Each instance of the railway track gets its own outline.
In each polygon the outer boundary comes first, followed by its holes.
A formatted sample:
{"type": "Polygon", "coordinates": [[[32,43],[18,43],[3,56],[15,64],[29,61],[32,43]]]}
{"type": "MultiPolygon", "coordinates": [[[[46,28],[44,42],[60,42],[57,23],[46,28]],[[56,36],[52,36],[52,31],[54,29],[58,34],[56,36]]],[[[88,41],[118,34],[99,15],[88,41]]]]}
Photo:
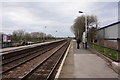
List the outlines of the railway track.
{"type": "Polygon", "coordinates": [[[27,52],[23,54],[16,56],[14,56],[14,57],[3,60],[2,67],[2,73],[1,74],[5,73],[19,66],[20,65],[21,65],[31,60],[44,53],[52,49],[58,45],[62,43],[62,42],[58,43],[45,46],[40,47],[40,49],[38,49],[38,50],[27,53],[27,52]]]}
{"type": "Polygon", "coordinates": [[[37,80],[51,80],[55,77],[51,74],[53,74],[56,69],[56,68],[60,62],[62,58],[64,55],[65,51],[66,51],[69,44],[69,42],[67,42],[63,45],[49,56],[45,59],[37,66],[33,69],[27,74],[24,76],[23,77],[21,80],[28,80],[32,79],[37,80]]]}
{"type": "MultiPolygon", "coordinates": [[[[34,73],[35,75],[35,71],[39,71],[37,69],[43,70],[39,72],[45,73],[42,71],[49,71],[50,71],[50,74],[49,73],[49,77],[45,78],[42,76],[40,77],[43,77],[45,79],[49,79],[50,77],[50,75],[54,70],[55,66],[54,65],[56,64],[56,66],[62,57],[63,54],[67,48],[68,44],[69,46],[69,40],[68,42],[62,41],[64,42],[60,42],[53,45],[48,45],[37,50],[23,55],[23,54],[18,56],[14,56],[18,58],[8,58],[8,61],[7,59],[3,60],[3,65],[2,63],[3,69],[3,70],[1,74],[3,74],[2,76],[2,80],[8,79],[12,80],[10,79],[15,80],[13,79],[17,80],[15,79],[20,80],[27,80],[31,78],[31,75],[32,77],[34,73]],[[50,67],[50,65],[52,66],[51,68],[53,68],[51,71],[49,70],[51,69],[47,70],[46,66],[50,68],[50,67]],[[56,58],[59,59],[59,60],[56,60],[56,58]],[[57,62],[57,64],[56,62],[53,61],[58,61],[57,62]],[[41,68],[42,67],[43,67],[45,68],[41,68]],[[61,50],[61,54],[60,52],[61,50]],[[54,59],[53,57],[54,55],[54,59]],[[51,63],[53,62],[55,63],[51,63]]],[[[35,78],[37,79],[36,77],[32,80],[35,80],[35,78]]]]}
{"type": "Polygon", "coordinates": [[[6,58],[8,62],[8,58],[9,59],[13,58],[12,59],[16,57],[17,56],[19,56],[26,53],[30,53],[37,50],[50,45],[53,44],[59,43],[65,41],[63,40],[61,41],[56,42],[52,43],[49,43],[47,44],[34,47],[27,48],[25,49],[21,49],[10,51],[10,54],[8,51],[6,56],[6,54],[4,55],[2,55],[2,61],[6,60],[6,58]],[[8,54],[9,54],[9,55],[8,56],[8,54]]]}

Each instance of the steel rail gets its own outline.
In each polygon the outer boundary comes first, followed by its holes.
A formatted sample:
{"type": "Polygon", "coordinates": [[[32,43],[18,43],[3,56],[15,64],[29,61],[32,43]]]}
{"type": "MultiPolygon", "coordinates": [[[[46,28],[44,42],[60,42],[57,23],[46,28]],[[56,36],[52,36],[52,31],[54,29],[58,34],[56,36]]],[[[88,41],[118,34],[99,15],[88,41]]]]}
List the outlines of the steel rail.
{"type": "Polygon", "coordinates": [[[19,66],[35,58],[48,51],[52,49],[53,49],[53,47],[49,47],[51,48],[47,49],[44,51],[35,56],[32,57],[16,65],[6,70],[1,72],[0,74],[3,74],[19,66]]]}
{"type": "MultiPolygon", "coordinates": [[[[40,51],[38,50],[36,51],[34,51],[28,54],[26,52],[27,55],[24,56],[24,53],[23,56],[9,61],[4,63],[1,64],[3,65],[0,65],[1,66],[2,66],[15,61],[26,57],[31,55],[34,54],[34,53],[40,51]]],[[[43,50],[43,49],[42,48],[42,50],[43,50]]]]}
{"type": "Polygon", "coordinates": [[[40,67],[38,66],[40,66],[45,62],[51,57],[59,50],[67,43],[68,42],[64,43],[61,47],[57,49],[50,55],[46,58],[39,64],[34,68],[30,70],[32,71],[29,72],[20,79],[22,80],[26,80],[29,76],[31,74],[38,68],[40,67]]]}
{"type": "MultiPolygon", "coordinates": [[[[37,50],[29,53],[28,55],[26,52],[25,57],[23,53],[22,55],[23,56],[15,59],[14,59],[2,64],[3,65],[0,65],[1,66],[8,64],[17,60],[24,58],[33,54],[36,52],[40,52],[38,51],[43,50],[47,48],[44,48],[37,50]]],[[[52,45],[48,45],[51,46],[55,44],[50,44],[52,45]]],[[[54,47],[53,46],[53,48],[54,48],[54,47]]]]}
{"type": "MultiPolygon", "coordinates": [[[[30,52],[34,50],[35,51],[35,49],[34,49],[35,47],[32,48],[24,49],[21,50],[21,49],[19,51],[11,52],[7,54],[5,54],[1,56],[3,57],[3,59],[2,60],[7,60],[7,59],[10,59],[11,57],[15,57],[24,54],[24,53],[27,53],[30,52]],[[10,56],[6,58],[5,56],[12,55],[12,56],[10,56]],[[12,54],[14,54],[13,56],[12,54]],[[18,53],[16,54],[16,53],[18,53]],[[4,58],[5,57],[5,58],[4,58]]],[[[40,46],[37,46],[36,48],[40,47],[40,46]]]]}
{"type": "MultiPolygon", "coordinates": [[[[65,40],[62,40],[57,42],[49,43],[48,44],[42,44],[43,45],[35,46],[35,47],[30,47],[30,48],[21,49],[21,48],[20,49],[16,51],[16,50],[14,50],[15,52],[11,52],[7,54],[3,54],[2,57],[7,56],[7,55],[12,53],[13,54],[13,53],[17,53],[17,54],[13,55],[12,57],[19,56],[19,55],[22,55],[23,53],[27,53],[33,51],[33,50],[35,51],[37,48],[42,47],[42,46],[51,45],[51,44],[60,43],[60,42],[64,42],[65,40]],[[21,51],[23,51],[21,52],[21,51]],[[22,53],[22,52],[24,52],[22,53]],[[28,50],[28,51],[27,50],[28,50]],[[20,52],[20,53],[19,52],[20,52]],[[18,53],[19,53],[19,54],[18,53]],[[22,53],[22,54],[21,53],[22,53]]],[[[11,58],[11,56],[10,57],[4,58],[2,60],[10,59],[11,58]]]]}
{"type": "Polygon", "coordinates": [[[63,57],[68,48],[69,44],[69,41],[68,44],[65,46],[67,46],[65,50],[59,58],[55,65],[47,77],[47,79],[45,80],[50,80],[51,77],[56,68],[59,64],[63,57]]]}

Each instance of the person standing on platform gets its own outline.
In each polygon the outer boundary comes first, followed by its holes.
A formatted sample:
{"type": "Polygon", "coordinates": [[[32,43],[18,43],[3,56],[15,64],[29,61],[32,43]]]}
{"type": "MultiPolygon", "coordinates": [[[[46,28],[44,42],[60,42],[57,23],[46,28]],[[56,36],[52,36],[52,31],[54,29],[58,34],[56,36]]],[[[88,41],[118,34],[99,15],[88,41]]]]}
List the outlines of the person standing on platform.
{"type": "Polygon", "coordinates": [[[21,40],[21,46],[24,46],[25,44],[25,40],[21,40]]]}
{"type": "Polygon", "coordinates": [[[80,38],[78,38],[76,39],[77,43],[77,49],[81,48],[79,46],[79,45],[81,41],[80,38]]]}
{"type": "Polygon", "coordinates": [[[21,44],[22,47],[23,43],[23,41],[22,39],[20,44],[21,44]]]}

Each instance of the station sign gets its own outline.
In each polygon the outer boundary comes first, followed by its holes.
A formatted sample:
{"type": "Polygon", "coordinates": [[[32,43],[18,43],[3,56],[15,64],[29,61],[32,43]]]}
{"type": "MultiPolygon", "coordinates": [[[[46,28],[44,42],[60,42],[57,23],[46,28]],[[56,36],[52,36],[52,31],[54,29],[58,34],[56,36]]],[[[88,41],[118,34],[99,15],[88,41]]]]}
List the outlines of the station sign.
{"type": "Polygon", "coordinates": [[[10,42],[11,42],[11,36],[8,35],[7,37],[7,41],[10,42]]]}
{"type": "Polygon", "coordinates": [[[83,32],[82,39],[83,43],[85,43],[85,38],[86,34],[87,33],[83,32]]]}
{"type": "Polygon", "coordinates": [[[11,36],[10,35],[2,34],[3,43],[4,42],[11,42],[11,36]]]}
{"type": "Polygon", "coordinates": [[[10,35],[2,34],[1,35],[1,48],[3,48],[9,46],[11,47],[12,46],[12,42],[11,37],[10,35]],[[8,43],[10,44],[7,44],[8,43]]]}
{"type": "Polygon", "coordinates": [[[7,42],[7,35],[3,34],[3,42],[7,42]]]}

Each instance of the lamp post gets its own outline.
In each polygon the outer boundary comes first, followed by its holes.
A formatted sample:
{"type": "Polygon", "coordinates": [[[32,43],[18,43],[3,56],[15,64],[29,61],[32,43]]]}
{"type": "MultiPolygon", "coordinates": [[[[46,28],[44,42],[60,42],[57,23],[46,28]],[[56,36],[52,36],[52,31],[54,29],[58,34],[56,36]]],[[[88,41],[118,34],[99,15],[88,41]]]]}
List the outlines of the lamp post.
{"type": "MultiPolygon", "coordinates": [[[[56,30],[55,32],[57,33],[59,31],[56,30]]],[[[55,39],[56,41],[56,36],[55,39]]]]}
{"type": "MultiPolygon", "coordinates": [[[[85,14],[85,49],[87,49],[87,16],[85,14]]],[[[83,13],[85,12],[79,11],[79,13],[83,13]]]]}
{"type": "MultiPolygon", "coordinates": [[[[43,35],[43,42],[45,42],[45,36],[47,35],[43,35]]],[[[43,27],[46,29],[47,27],[48,26],[43,27]]]]}

